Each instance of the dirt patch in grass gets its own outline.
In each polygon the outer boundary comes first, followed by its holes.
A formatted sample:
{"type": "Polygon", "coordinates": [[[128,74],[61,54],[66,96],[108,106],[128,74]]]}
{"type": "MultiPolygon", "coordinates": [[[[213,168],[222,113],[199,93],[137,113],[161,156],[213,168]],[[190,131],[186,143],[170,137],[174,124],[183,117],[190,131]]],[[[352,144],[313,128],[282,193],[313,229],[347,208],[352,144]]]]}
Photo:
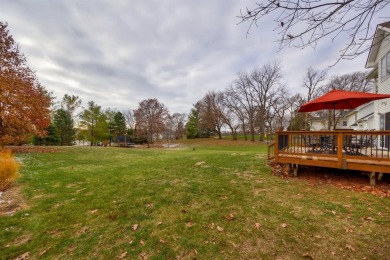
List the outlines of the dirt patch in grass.
{"type": "Polygon", "coordinates": [[[15,214],[17,211],[28,208],[28,207],[23,198],[20,186],[16,184],[11,187],[5,191],[1,192],[0,193],[0,217],[5,216],[9,216],[15,214]]]}
{"type": "MultiPolygon", "coordinates": [[[[298,171],[298,179],[303,180],[312,185],[318,186],[319,185],[328,185],[335,186],[339,188],[359,192],[368,193],[377,196],[385,198],[390,198],[390,174],[383,174],[382,180],[376,180],[376,185],[371,187],[369,178],[365,172],[348,170],[344,170],[328,168],[318,167],[307,167],[301,166],[298,171]]],[[[288,175],[284,173],[282,175],[283,177],[292,178],[291,174],[288,175]]]]}

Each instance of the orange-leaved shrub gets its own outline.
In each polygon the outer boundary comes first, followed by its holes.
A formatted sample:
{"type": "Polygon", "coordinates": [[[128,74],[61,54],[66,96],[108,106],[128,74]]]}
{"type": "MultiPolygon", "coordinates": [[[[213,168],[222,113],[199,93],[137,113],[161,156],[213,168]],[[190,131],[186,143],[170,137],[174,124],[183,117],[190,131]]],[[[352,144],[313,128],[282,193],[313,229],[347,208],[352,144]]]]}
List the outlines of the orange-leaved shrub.
{"type": "Polygon", "coordinates": [[[13,183],[15,179],[19,177],[20,175],[18,171],[20,166],[18,162],[14,159],[10,151],[6,150],[2,150],[0,147],[0,191],[2,191],[8,188],[13,183]]]}

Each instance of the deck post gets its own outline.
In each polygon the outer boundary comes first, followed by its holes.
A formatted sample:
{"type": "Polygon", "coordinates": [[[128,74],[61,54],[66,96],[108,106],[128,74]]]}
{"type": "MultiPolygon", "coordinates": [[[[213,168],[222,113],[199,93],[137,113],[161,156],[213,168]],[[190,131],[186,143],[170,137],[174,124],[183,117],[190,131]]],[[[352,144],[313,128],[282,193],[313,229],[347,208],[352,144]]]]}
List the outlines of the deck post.
{"type": "Polygon", "coordinates": [[[370,185],[375,186],[376,173],[375,172],[371,172],[370,174],[369,172],[370,184],[370,185]]]}
{"type": "Polygon", "coordinates": [[[383,174],[383,172],[380,172],[378,175],[378,179],[377,177],[378,180],[382,180],[383,174]]]}
{"type": "Polygon", "coordinates": [[[343,168],[343,157],[342,151],[343,149],[342,144],[343,138],[343,134],[342,132],[338,132],[337,135],[337,164],[339,169],[343,168]]]}
{"type": "Polygon", "coordinates": [[[297,177],[298,171],[298,164],[293,164],[293,173],[294,177],[297,177]]]}
{"type": "Polygon", "coordinates": [[[279,132],[276,132],[275,135],[274,151],[274,156],[277,163],[278,159],[278,155],[279,147],[278,149],[279,145],[278,143],[279,139],[279,132]]]}

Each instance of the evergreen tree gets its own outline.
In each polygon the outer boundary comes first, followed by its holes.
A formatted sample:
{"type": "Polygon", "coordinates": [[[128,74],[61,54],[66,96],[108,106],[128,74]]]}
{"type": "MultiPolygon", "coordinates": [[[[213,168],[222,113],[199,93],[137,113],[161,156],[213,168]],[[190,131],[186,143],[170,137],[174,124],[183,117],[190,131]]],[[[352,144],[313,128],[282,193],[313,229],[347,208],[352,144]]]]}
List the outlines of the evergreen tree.
{"type": "Polygon", "coordinates": [[[47,133],[46,136],[42,137],[36,135],[33,139],[33,144],[36,145],[40,145],[53,146],[60,145],[60,136],[56,128],[53,124],[50,124],[48,128],[46,128],[47,133]]]}
{"type": "Polygon", "coordinates": [[[109,136],[107,118],[104,113],[101,112],[101,107],[97,105],[94,101],[88,101],[88,107],[83,110],[79,115],[80,121],[80,134],[78,135],[83,135],[87,136],[87,140],[91,142],[91,146],[95,145],[98,142],[105,140],[107,140],[109,136]]]}
{"type": "Polygon", "coordinates": [[[73,141],[75,140],[76,130],[73,126],[74,126],[74,122],[72,118],[72,114],[68,111],[65,110],[61,108],[55,111],[53,117],[53,123],[56,128],[57,128],[60,138],[60,145],[73,145],[73,141]]]}
{"type": "Polygon", "coordinates": [[[111,146],[113,136],[115,135],[115,123],[114,118],[116,111],[111,109],[112,108],[109,108],[105,110],[104,114],[106,118],[108,130],[109,145],[111,146]]]}
{"type": "Polygon", "coordinates": [[[197,138],[201,137],[200,136],[200,132],[199,127],[200,123],[199,114],[199,110],[195,107],[193,108],[192,108],[188,118],[188,121],[186,125],[186,134],[188,139],[197,138]]]}
{"type": "Polygon", "coordinates": [[[126,134],[126,121],[124,115],[120,112],[116,112],[114,116],[114,135],[117,136],[123,135],[126,134]]]}

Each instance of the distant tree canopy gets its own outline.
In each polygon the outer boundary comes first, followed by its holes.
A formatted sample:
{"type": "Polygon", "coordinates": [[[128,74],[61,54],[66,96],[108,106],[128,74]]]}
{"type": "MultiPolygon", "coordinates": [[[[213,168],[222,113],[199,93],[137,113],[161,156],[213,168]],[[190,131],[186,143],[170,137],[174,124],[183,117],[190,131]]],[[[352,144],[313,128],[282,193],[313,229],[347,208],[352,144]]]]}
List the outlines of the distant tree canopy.
{"type": "Polygon", "coordinates": [[[30,136],[35,134],[41,136],[46,134],[46,129],[50,123],[50,114],[51,96],[39,82],[33,70],[29,68],[25,57],[20,51],[20,49],[7,29],[7,24],[0,22],[0,145],[9,144],[20,144],[25,142],[30,136]]]}
{"type": "Polygon", "coordinates": [[[203,104],[200,103],[202,102],[197,102],[192,108],[185,126],[186,128],[186,135],[188,139],[199,138],[206,138],[210,137],[213,133],[213,131],[214,125],[209,123],[209,116],[205,112],[202,116],[201,112],[203,104]]]}
{"type": "Polygon", "coordinates": [[[61,139],[57,129],[54,125],[50,124],[48,128],[46,129],[47,133],[44,137],[37,136],[37,135],[33,137],[33,143],[34,145],[53,146],[61,145],[61,139]]]}
{"type": "Polygon", "coordinates": [[[166,125],[169,118],[169,113],[167,109],[164,104],[160,103],[157,99],[153,98],[154,99],[147,99],[140,102],[138,108],[134,112],[134,116],[136,124],[135,126],[137,130],[137,134],[141,136],[147,136],[148,142],[152,142],[154,137],[158,138],[159,134],[167,128],[166,125]]]}
{"type": "Polygon", "coordinates": [[[72,115],[67,111],[61,108],[62,109],[55,110],[53,113],[53,123],[58,132],[60,139],[59,145],[72,145],[75,139],[76,131],[72,117],[72,115]]]}
{"type": "Polygon", "coordinates": [[[79,115],[80,120],[79,122],[80,128],[79,132],[79,136],[81,136],[89,141],[91,146],[95,145],[99,142],[106,140],[108,140],[109,136],[109,130],[106,115],[102,111],[101,106],[99,106],[93,101],[89,101],[87,106],[79,115]]]}

